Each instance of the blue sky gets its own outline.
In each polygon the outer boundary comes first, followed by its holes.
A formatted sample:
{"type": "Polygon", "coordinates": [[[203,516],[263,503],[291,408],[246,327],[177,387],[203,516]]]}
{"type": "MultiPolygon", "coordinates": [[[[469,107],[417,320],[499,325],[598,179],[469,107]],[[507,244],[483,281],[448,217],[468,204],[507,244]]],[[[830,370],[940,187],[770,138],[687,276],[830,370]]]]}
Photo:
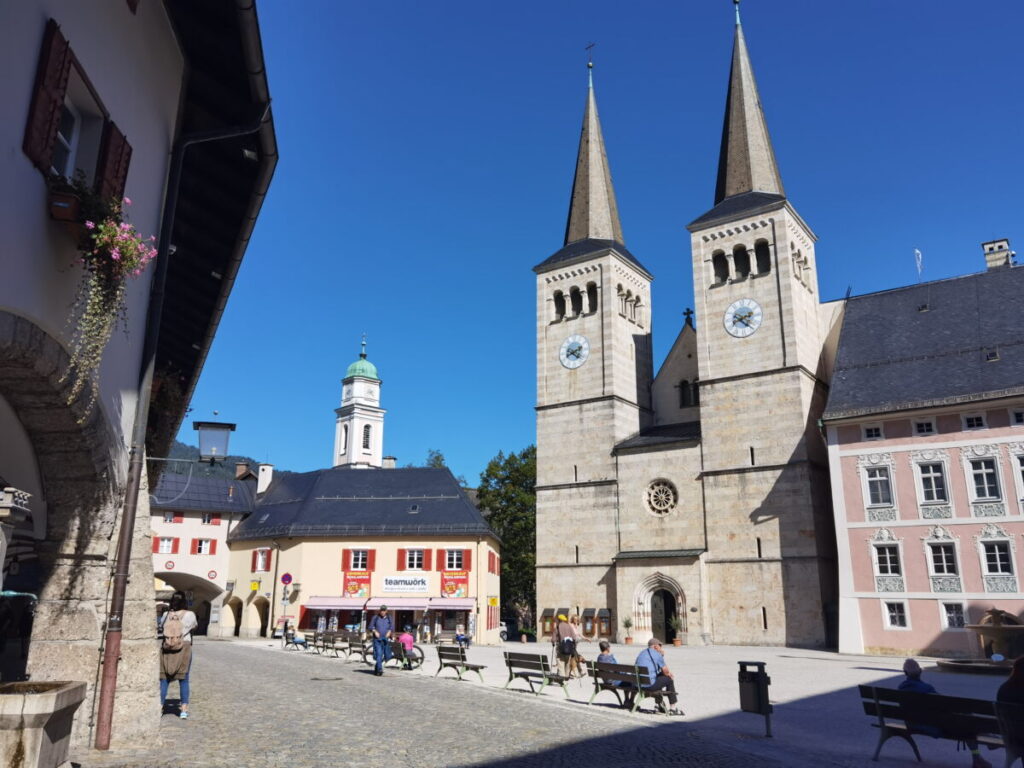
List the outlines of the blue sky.
{"type": "MultiPolygon", "coordinates": [[[[231,450],[299,472],[329,465],[341,379],[364,331],[384,383],[385,447],[400,463],[419,462],[435,447],[472,483],[494,453],[521,449],[535,440],[535,265],[561,247],[585,97],[585,45],[594,41],[595,87],[627,246],[655,276],[652,295],[655,366],[661,363],[693,298],[687,223],[711,207],[733,32],[732,5],[726,0],[480,3],[261,2],[259,9],[281,161],[192,404],[192,417],[236,421],[231,450]]],[[[1024,4],[943,0],[770,0],[746,0],[742,7],[745,32],[787,195],[816,234],[821,296],[826,300],[915,282],[913,248],[922,249],[926,280],[982,270],[981,242],[1002,236],[1024,249],[1021,134],[1024,112],[1019,34],[1024,25],[1024,4]]],[[[189,418],[180,438],[194,443],[189,418]]]]}

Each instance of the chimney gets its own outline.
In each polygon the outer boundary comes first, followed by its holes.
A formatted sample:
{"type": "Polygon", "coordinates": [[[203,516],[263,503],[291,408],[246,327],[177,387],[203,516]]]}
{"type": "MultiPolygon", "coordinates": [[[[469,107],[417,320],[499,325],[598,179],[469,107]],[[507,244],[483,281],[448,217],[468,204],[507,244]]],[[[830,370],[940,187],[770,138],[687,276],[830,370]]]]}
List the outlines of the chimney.
{"type": "Polygon", "coordinates": [[[990,270],[1005,266],[1011,266],[1016,253],[1010,250],[1009,240],[1004,238],[983,243],[982,246],[987,268],[990,270]]]}
{"type": "Polygon", "coordinates": [[[245,474],[249,472],[250,466],[248,462],[237,462],[235,465],[235,479],[238,480],[242,478],[245,474]]]}
{"type": "Polygon", "coordinates": [[[382,460],[382,468],[387,469],[393,469],[396,467],[396,463],[397,459],[393,456],[384,456],[382,460]]]}
{"type": "Polygon", "coordinates": [[[271,483],[273,476],[273,470],[274,468],[272,464],[259,464],[258,467],[257,494],[265,492],[271,483]]]}

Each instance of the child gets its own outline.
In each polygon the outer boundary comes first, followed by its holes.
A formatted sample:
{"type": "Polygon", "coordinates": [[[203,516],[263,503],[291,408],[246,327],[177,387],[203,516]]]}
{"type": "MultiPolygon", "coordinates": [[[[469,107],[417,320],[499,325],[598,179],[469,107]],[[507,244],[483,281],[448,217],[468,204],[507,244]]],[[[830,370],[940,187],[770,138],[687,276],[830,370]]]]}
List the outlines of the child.
{"type": "Polygon", "coordinates": [[[397,639],[403,648],[403,667],[406,669],[412,669],[409,656],[414,646],[414,638],[411,633],[412,627],[409,625],[405,625],[402,632],[397,639]]]}

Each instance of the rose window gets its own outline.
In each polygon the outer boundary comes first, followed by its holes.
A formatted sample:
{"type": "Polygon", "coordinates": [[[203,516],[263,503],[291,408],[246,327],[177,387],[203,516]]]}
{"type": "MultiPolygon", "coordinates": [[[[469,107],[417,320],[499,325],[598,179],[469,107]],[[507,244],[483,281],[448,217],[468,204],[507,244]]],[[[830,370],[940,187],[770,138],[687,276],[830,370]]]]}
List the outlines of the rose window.
{"type": "Polygon", "coordinates": [[[648,487],[645,496],[647,505],[651,512],[657,515],[666,515],[674,509],[678,501],[678,493],[674,485],[666,480],[660,479],[652,482],[648,487]]]}

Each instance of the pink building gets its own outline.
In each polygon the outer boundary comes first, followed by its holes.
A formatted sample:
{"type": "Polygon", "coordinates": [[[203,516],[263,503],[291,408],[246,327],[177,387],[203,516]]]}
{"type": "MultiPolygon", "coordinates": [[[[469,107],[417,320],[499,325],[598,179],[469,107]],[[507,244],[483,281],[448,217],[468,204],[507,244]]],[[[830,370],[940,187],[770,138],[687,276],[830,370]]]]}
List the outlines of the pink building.
{"type": "Polygon", "coordinates": [[[988,271],[848,299],[828,403],[823,418],[827,437],[838,547],[841,652],[964,656],[980,654],[977,637],[963,625],[978,622],[986,610],[995,606],[1024,619],[1021,571],[1024,564],[1024,331],[1015,310],[1024,295],[1024,267],[1013,267],[1008,240],[983,244],[988,271]]]}

